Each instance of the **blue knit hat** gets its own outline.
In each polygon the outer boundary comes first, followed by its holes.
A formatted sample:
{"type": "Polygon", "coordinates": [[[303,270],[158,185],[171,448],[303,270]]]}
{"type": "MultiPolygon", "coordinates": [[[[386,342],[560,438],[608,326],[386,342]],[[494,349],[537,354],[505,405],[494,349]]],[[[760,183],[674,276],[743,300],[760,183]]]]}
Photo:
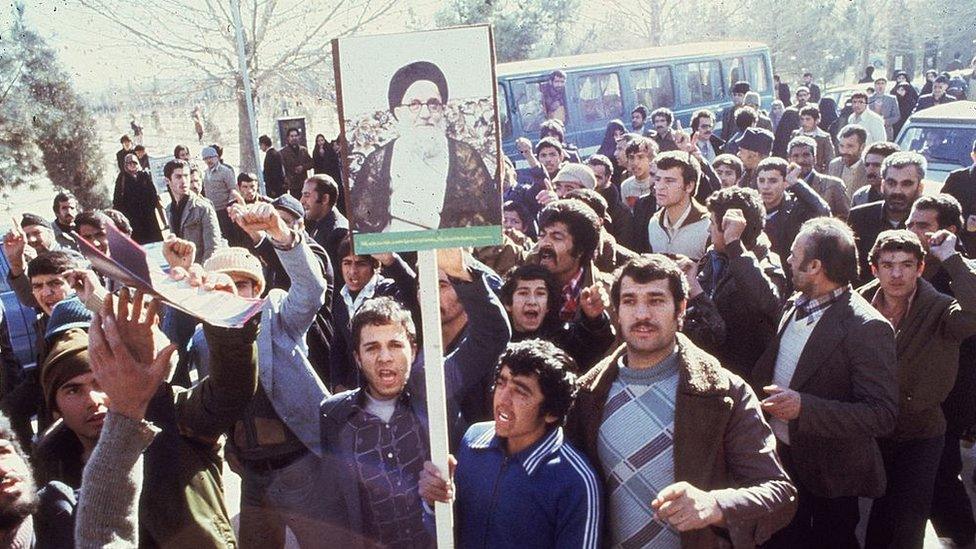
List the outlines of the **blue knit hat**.
{"type": "Polygon", "coordinates": [[[218,155],[216,151],[213,147],[204,147],[201,153],[201,157],[205,159],[209,157],[217,157],[218,155]]]}
{"type": "Polygon", "coordinates": [[[57,303],[52,310],[51,315],[48,321],[46,331],[44,336],[45,340],[48,344],[58,335],[68,330],[75,328],[80,328],[88,330],[93,318],[93,314],[88,310],[77,296],[73,296],[57,303]]]}

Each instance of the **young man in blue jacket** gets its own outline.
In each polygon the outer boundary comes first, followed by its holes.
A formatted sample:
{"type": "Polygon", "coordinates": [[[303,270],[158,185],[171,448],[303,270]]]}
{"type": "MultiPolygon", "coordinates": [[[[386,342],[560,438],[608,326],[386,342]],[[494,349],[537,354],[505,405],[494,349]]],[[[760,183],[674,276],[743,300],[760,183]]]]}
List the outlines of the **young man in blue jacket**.
{"type": "Polygon", "coordinates": [[[576,394],[573,358],[546,340],[532,339],[511,344],[501,358],[496,371],[493,399],[494,421],[475,424],[467,432],[459,450],[453,486],[447,484],[437,467],[427,461],[420,478],[419,489],[429,518],[433,501],[450,502],[453,494],[457,495],[457,544],[461,547],[554,547],[595,548],[599,546],[601,502],[599,482],[596,473],[585,457],[565,441],[562,427],[576,394]]]}

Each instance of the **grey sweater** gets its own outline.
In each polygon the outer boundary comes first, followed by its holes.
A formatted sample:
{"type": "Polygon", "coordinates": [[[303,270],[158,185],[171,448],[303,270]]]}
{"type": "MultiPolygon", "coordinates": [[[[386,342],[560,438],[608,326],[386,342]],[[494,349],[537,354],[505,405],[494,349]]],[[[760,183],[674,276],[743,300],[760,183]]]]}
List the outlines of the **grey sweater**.
{"type": "Polygon", "coordinates": [[[143,479],[143,453],[160,430],[147,421],[137,421],[110,411],[107,416],[98,441],[84,470],[75,527],[76,549],[112,547],[138,547],[138,505],[143,479]]]}

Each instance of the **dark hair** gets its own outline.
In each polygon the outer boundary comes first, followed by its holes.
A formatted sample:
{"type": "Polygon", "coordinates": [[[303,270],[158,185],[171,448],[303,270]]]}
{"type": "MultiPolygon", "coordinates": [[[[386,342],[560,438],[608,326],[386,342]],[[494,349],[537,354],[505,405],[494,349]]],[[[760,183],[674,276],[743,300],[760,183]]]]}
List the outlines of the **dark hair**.
{"type": "Polygon", "coordinates": [[[857,136],[862,145],[867,142],[867,132],[865,128],[858,124],[848,124],[841,129],[838,135],[838,139],[851,137],[852,136],[857,136]]]}
{"type": "Polygon", "coordinates": [[[173,172],[180,168],[184,168],[189,169],[190,167],[189,163],[183,160],[175,159],[167,162],[164,166],[163,174],[166,179],[170,179],[173,172]]]}
{"type": "Polygon", "coordinates": [[[628,144],[625,151],[627,155],[636,154],[642,152],[646,152],[652,155],[652,156],[657,154],[659,150],[658,144],[652,139],[637,134],[628,144]]]}
{"type": "Polygon", "coordinates": [[[872,76],[876,68],[872,65],[868,65],[865,69],[865,75],[868,76],[872,76]]]}
{"type": "Polygon", "coordinates": [[[410,342],[416,345],[416,329],[410,312],[389,296],[380,296],[366,301],[354,315],[351,321],[351,329],[354,350],[358,353],[362,329],[366,326],[383,326],[393,324],[399,324],[405,331],[410,342]]]}
{"type": "Polygon", "coordinates": [[[133,150],[135,152],[145,151],[146,150],[144,145],[138,144],[140,145],[136,145],[133,150]]]}
{"type": "Polygon", "coordinates": [[[667,280],[671,294],[676,303],[687,300],[689,293],[689,285],[682,271],[673,260],[661,254],[643,254],[632,259],[616,270],[611,288],[611,300],[614,308],[619,310],[621,285],[623,278],[628,277],[641,285],[656,280],[667,280]]]}
{"type": "Polygon", "coordinates": [[[823,265],[824,271],[828,279],[835,283],[845,285],[857,279],[859,271],[858,253],[853,232],[848,225],[838,219],[830,217],[818,217],[806,221],[801,227],[799,233],[808,236],[804,252],[804,264],[808,263],[813,260],[820,260],[823,265]]]}
{"type": "Polygon", "coordinates": [[[862,91],[855,91],[855,92],[851,94],[850,98],[853,102],[854,99],[862,99],[867,102],[868,98],[867,93],[862,91]]]}
{"type": "MultiPolygon", "coordinates": [[[[359,257],[365,257],[369,259],[374,269],[375,270],[380,268],[380,261],[371,255],[364,255],[354,254],[351,240],[351,236],[347,234],[344,238],[340,240],[336,247],[336,260],[340,265],[343,258],[352,255],[359,257]]],[[[340,272],[338,276],[342,276],[340,272]]]]}
{"type": "Polygon", "coordinates": [[[559,153],[562,157],[564,153],[564,147],[560,141],[552,137],[544,137],[539,140],[535,146],[535,150],[534,151],[536,155],[540,154],[541,150],[546,147],[555,148],[559,153]]]}
{"type": "Polygon", "coordinates": [[[943,193],[935,195],[922,195],[914,202],[913,209],[919,209],[932,210],[937,212],[937,222],[940,229],[946,229],[951,226],[955,226],[957,230],[961,229],[964,225],[962,218],[962,210],[961,205],[957,199],[951,195],[943,193]]]}
{"type": "Polygon", "coordinates": [[[698,183],[701,176],[701,166],[698,160],[689,153],[678,151],[667,151],[657,155],[654,160],[655,165],[658,170],[667,170],[675,168],[680,168],[682,175],[684,186],[692,182],[692,195],[696,192],[698,183]]]}
{"type": "Polygon", "coordinates": [[[332,177],[326,174],[315,174],[305,180],[305,183],[314,182],[315,186],[314,190],[318,196],[317,202],[321,202],[322,196],[328,196],[330,201],[330,206],[335,206],[338,196],[338,185],[332,177]]]}
{"type": "Polygon", "coordinates": [[[866,148],[863,154],[864,155],[870,154],[879,155],[885,158],[901,150],[899,145],[892,142],[883,141],[873,143],[866,148]]]}
{"type": "Polygon", "coordinates": [[[80,213],[76,216],[75,221],[76,228],[82,225],[94,227],[100,230],[105,230],[107,224],[111,223],[114,225],[113,220],[100,210],[89,210],[80,213]]]}
{"type": "Polygon", "coordinates": [[[734,111],[734,118],[736,127],[740,130],[744,130],[755,125],[758,119],[757,115],[751,108],[745,107],[740,107],[734,111]]]}
{"type": "Polygon", "coordinates": [[[601,154],[608,157],[612,156],[617,146],[617,140],[614,135],[618,130],[622,134],[626,133],[626,128],[620,119],[613,119],[607,124],[603,138],[596,154],[601,154]]]}
{"type": "Polygon", "coordinates": [[[565,79],[566,77],[566,73],[562,70],[555,70],[550,73],[548,80],[549,79],[550,81],[557,77],[561,77],[565,79]]]}
{"type": "Polygon", "coordinates": [[[535,239],[537,236],[534,217],[525,205],[518,201],[508,200],[503,203],[503,212],[508,211],[515,212],[522,221],[523,229],[522,233],[531,238],[535,239]]]}
{"type": "Polygon", "coordinates": [[[547,317],[555,318],[558,312],[561,295],[559,288],[552,274],[545,268],[537,264],[526,263],[510,270],[506,276],[499,295],[501,302],[505,305],[512,306],[514,293],[520,281],[539,280],[544,281],[548,292],[548,298],[547,317]]]}
{"type": "Polygon", "coordinates": [[[57,214],[60,203],[65,202],[72,200],[77,200],[75,196],[69,191],[64,190],[59,192],[54,198],[53,203],[53,211],[57,214]]]}
{"type": "Polygon", "coordinates": [[[880,233],[870,251],[869,256],[870,264],[877,268],[880,254],[884,252],[901,251],[913,254],[920,263],[924,260],[925,252],[917,235],[910,231],[902,229],[903,230],[886,230],[880,233]]]}
{"type": "Polygon", "coordinates": [[[128,134],[123,134],[120,139],[120,143],[123,144],[126,142],[132,142],[132,140],[128,134]]]}
{"type": "Polygon", "coordinates": [[[808,72],[804,72],[802,76],[805,77],[809,76],[810,77],[812,78],[812,73],[808,72]]]}
{"type": "Polygon", "coordinates": [[[785,178],[789,170],[788,164],[784,159],[777,157],[771,157],[763,159],[757,166],[756,172],[757,176],[762,171],[776,170],[785,178]]]}
{"type": "Polygon", "coordinates": [[[712,162],[712,167],[716,168],[723,165],[732,168],[740,178],[744,170],[744,166],[741,160],[735,155],[727,153],[723,153],[715,157],[715,158],[712,162]]]}
{"type": "Polygon", "coordinates": [[[813,104],[809,104],[798,111],[801,116],[810,116],[816,120],[820,120],[821,116],[820,110],[818,106],[813,104]]]}
{"type": "Polygon", "coordinates": [[[429,81],[435,84],[441,97],[442,103],[448,103],[448,85],[445,75],[437,65],[427,61],[417,61],[399,68],[391,78],[388,90],[389,111],[396,117],[395,108],[400,105],[406,92],[413,83],[420,81],[429,81]]]}
{"type": "Polygon", "coordinates": [[[27,274],[29,279],[35,276],[42,275],[58,275],[70,270],[79,268],[81,257],[74,253],[70,253],[61,251],[52,251],[50,252],[43,252],[29,262],[27,266],[27,274]]]}
{"type": "Polygon", "coordinates": [[[173,155],[175,158],[179,158],[180,153],[183,151],[189,152],[189,151],[188,147],[181,145],[177,145],[174,149],[173,155]]]}
{"type": "Polygon", "coordinates": [[[36,214],[30,213],[23,213],[20,224],[21,228],[25,228],[31,226],[37,226],[37,225],[52,229],[51,223],[46,219],[36,214]]]}
{"type": "Polygon", "coordinates": [[[573,239],[573,251],[583,264],[592,259],[599,244],[600,236],[599,218],[594,210],[581,201],[577,200],[560,199],[549,203],[539,214],[539,226],[541,230],[557,222],[561,222],[565,224],[573,239]]]}
{"type": "Polygon", "coordinates": [[[540,132],[540,138],[550,137],[555,137],[558,141],[563,142],[565,141],[565,130],[563,125],[558,119],[550,119],[541,123],[539,128],[540,132]]]}
{"type": "Polygon", "coordinates": [[[270,147],[273,145],[271,138],[267,135],[261,135],[259,138],[259,143],[260,145],[264,145],[270,147]]]}
{"type": "Polygon", "coordinates": [[[665,118],[669,127],[674,121],[674,114],[671,110],[666,107],[660,107],[651,112],[651,120],[653,121],[656,117],[661,116],[665,117],[665,118]]]}
{"type": "Polygon", "coordinates": [[[295,127],[291,127],[286,130],[286,137],[290,136],[290,133],[294,131],[295,132],[300,136],[301,132],[299,128],[295,127]]]}
{"type": "Polygon", "coordinates": [[[537,378],[543,398],[539,414],[553,416],[557,419],[554,425],[559,426],[563,425],[576,397],[577,392],[576,377],[573,371],[577,369],[577,364],[572,357],[549,341],[538,339],[531,339],[515,343],[510,343],[499,359],[495,377],[496,383],[503,367],[508,367],[512,376],[529,377],[537,378]]]}
{"type": "Polygon", "coordinates": [[[105,209],[103,212],[114,224],[118,230],[127,235],[131,236],[132,232],[131,224],[125,215],[120,211],[113,209],[105,209]]]}
{"type": "Polygon", "coordinates": [[[647,107],[642,104],[639,104],[632,110],[631,115],[637,113],[641,114],[642,118],[646,120],[648,117],[648,111],[647,107]]]}
{"type": "Polygon", "coordinates": [[[744,248],[748,250],[754,247],[763,231],[765,222],[765,208],[760,195],[758,191],[752,188],[734,187],[728,187],[713,192],[707,200],[707,208],[712,214],[713,223],[720,228],[725,214],[730,209],[738,209],[742,211],[746,221],[746,226],[740,238],[744,248]]]}
{"type": "Polygon", "coordinates": [[[242,172],[237,175],[237,181],[238,185],[243,182],[254,182],[258,181],[256,174],[248,172],[242,172]]]}
{"type": "Polygon", "coordinates": [[[693,131],[697,132],[699,128],[701,118],[708,118],[714,121],[715,120],[715,116],[713,112],[707,109],[701,109],[694,112],[692,116],[690,124],[693,131]]]}
{"type": "Polygon", "coordinates": [[[586,164],[592,167],[601,166],[605,169],[608,177],[612,176],[614,171],[612,161],[607,156],[600,154],[593,154],[586,160],[586,164]]]}
{"type": "Polygon", "coordinates": [[[604,197],[594,190],[586,188],[580,188],[567,193],[564,198],[571,199],[580,200],[594,210],[598,217],[602,219],[606,218],[608,207],[608,203],[604,197]]]}
{"type": "MultiPolygon", "coordinates": [[[[222,160],[224,150],[223,147],[216,143],[214,143],[209,146],[214,149],[217,155],[218,159],[222,160]]],[[[291,129],[296,129],[297,131],[296,127],[291,129]]]]}
{"type": "Polygon", "coordinates": [[[795,147],[804,146],[811,150],[812,154],[816,155],[817,149],[817,144],[816,140],[809,136],[800,134],[790,140],[787,146],[787,152],[790,153],[795,147]]]}

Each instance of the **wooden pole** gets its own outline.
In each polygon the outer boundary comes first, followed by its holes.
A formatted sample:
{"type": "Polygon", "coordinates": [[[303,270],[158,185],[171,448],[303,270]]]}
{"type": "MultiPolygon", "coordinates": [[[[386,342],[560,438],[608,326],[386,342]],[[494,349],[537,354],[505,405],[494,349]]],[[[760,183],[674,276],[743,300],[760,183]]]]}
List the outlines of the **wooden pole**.
{"type": "MultiPolygon", "coordinates": [[[[439,292],[439,276],[436,250],[418,251],[418,262],[422,327],[424,338],[423,348],[426,383],[431,462],[446,476],[449,472],[448,459],[449,450],[443,351],[441,336],[439,292]]],[[[454,548],[453,505],[437,502],[435,506],[436,526],[436,537],[438,549],[454,548]]]]}

